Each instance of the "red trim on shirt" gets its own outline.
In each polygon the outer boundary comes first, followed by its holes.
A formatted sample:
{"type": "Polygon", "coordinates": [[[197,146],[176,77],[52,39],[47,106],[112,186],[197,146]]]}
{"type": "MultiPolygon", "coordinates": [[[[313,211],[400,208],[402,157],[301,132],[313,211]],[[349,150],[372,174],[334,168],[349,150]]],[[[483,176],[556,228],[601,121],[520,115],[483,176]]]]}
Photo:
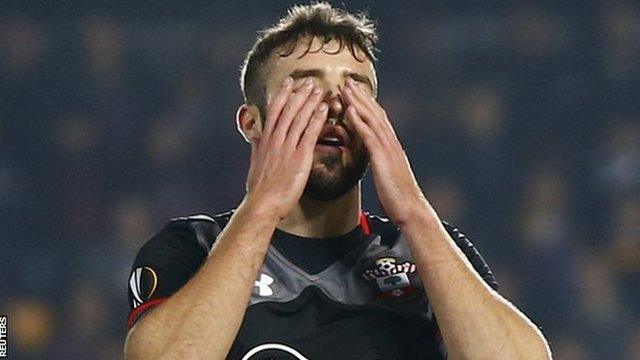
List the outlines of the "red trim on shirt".
{"type": "Polygon", "coordinates": [[[365,211],[361,211],[360,216],[360,225],[362,228],[363,233],[364,235],[368,235],[371,233],[370,229],[370,225],[369,220],[367,216],[364,212],[365,211]]]}
{"type": "Polygon", "coordinates": [[[148,310],[164,302],[167,298],[159,298],[147,302],[132,310],[128,317],[127,326],[127,330],[131,329],[139,317],[141,315],[148,310]]]}

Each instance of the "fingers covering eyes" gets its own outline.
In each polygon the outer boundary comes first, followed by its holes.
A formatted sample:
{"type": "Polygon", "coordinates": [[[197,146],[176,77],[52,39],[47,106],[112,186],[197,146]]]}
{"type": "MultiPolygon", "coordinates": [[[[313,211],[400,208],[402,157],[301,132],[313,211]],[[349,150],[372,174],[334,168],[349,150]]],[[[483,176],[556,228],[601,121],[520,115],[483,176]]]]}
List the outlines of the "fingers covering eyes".
{"type": "Polygon", "coordinates": [[[347,116],[350,120],[357,132],[360,136],[369,149],[376,149],[380,147],[379,145],[380,143],[378,138],[374,132],[371,127],[366,124],[358,113],[353,105],[349,105],[347,112],[347,116]]]}
{"type": "Polygon", "coordinates": [[[322,99],[322,90],[319,88],[315,88],[304,105],[297,114],[290,127],[287,137],[287,142],[292,146],[296,146],[300,139],[301,133],[307,128],[310,121],[312,121],[312,117],[318,109],[319,104],[322,99]]]}
{"type": "Polygon", "coordinates": [[[265,127],[263,133],[263,139],[266,141],[271,135],[275,126],[276,121],[279,117],[291,94],[293,89],[293,80],[291,77],[287,77],[283,82],[278,92],[268,105],[267,112],[267,116],[265,120],[265,127]]]}
{"type": "Polygon", "coordinates": [[[326,121],[328,113],[328,107],[326,103],[321,103],[316,109],[313,116],[309,122],[300,140],[299,147],[303,149],[305,153],[312,152],[314,148],[321,131],[326,121]]]}
{"type": "Polygon", "coordinates": [[[313,88],[313,81],[308,81],[296,92],[290,96],[279,117],[276,124],[271,137],[273,141],[279,144],[283,143],[288,132],[291,124],[294,119],[308,101],[313,88]]]}
{"type": "Polygon", "coordinates": [[[373,98],[354,82],[348,82],[349,84],[341,89],[344,96],[350,107],[352,107],[361,122],[366,125],[373,134],[383,145],[389,145],[393,140],[397,138],[384,110],[373,98]]]}

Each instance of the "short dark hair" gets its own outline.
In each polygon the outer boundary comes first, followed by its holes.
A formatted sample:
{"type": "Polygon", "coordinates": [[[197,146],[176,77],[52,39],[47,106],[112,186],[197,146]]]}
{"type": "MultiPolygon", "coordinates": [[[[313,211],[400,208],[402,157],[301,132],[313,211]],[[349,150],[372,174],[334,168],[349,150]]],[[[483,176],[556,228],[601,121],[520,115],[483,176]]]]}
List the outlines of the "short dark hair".
{"type": "MultiPolygon", "coordinates": [[[[376,61],[375,53],[378,37],[375,23],[363,13],[352,14],[342,9],[338,9],[325,2],[319,2],[308,5],[295,5],[288,10],[287,15],[283,17],[274,25],[260,31],[256,41],[246,56],[241,68],[240,83],[245,103],[256,105],[262,113],[266,108],[266,87],[262,69],[272,52],[279,47],[291,44],[289,48],[283,51],[279,56],[288,56],[294,51],[297,41],[301,38],[308,36],[312,38],[318,37],[322,39],[325,44],[332,40],[339,41],[338,53],[347,45],[356,59],[356,47],[363,51],[367,58],[372,62],[376,61]]],[[[311,40],[307,49],[303,55],[310,51],[311,40]]]]}

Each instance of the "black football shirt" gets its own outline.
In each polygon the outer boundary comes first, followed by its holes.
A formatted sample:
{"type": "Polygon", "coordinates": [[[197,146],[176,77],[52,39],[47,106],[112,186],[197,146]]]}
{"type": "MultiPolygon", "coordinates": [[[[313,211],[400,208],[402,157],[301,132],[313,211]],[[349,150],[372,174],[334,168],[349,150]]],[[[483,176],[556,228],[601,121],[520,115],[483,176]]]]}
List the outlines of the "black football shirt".
{"type": "MultiPolygon", "coordinates": [[[[359,226],[344,235],[320,239],[305,238],[276,229],[262,267],[256,279],[241,327],[227,358],[247,360],[270,359],[446,359],[446,349],[431,307],[405,240],[398,228],[388,219],[361,211],[359,226]]],[[[212,216],[198,215],[174,219],[143,245],[135,259],[128,285],[130,312],[127,325],[130,329],[141,317],[181,288],[196,272],[207,256],[217,236],[228,222],[234,210],[212,216]]],[[[490,269],[471,242],[455,227],[443,221],[446,230],[482,278],[495,290],[498,285],[490,269]]]]}

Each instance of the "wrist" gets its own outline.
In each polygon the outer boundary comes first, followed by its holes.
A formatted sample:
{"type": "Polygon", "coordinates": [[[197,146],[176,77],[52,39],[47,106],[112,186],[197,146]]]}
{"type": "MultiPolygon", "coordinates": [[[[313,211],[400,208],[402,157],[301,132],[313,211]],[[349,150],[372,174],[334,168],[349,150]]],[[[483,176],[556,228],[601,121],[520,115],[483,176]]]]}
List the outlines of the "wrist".
{"type": "Polygon", "coordinates": [[[413,227],[417,225],[426,225],[430,227],[437,226],[440,222],[440,220],[432,206],[425,200],[416,202],[413,206],[409,207],[402,221],[396,225],[402,230],[406,230],[413,227]]]}
{"type": "Polygon", "coordinates": [[[282,220],[271,202],[250,194],[246,194],[237,210],[247,214],[251,219],[259,219],[274,227],[282,220]]]}

